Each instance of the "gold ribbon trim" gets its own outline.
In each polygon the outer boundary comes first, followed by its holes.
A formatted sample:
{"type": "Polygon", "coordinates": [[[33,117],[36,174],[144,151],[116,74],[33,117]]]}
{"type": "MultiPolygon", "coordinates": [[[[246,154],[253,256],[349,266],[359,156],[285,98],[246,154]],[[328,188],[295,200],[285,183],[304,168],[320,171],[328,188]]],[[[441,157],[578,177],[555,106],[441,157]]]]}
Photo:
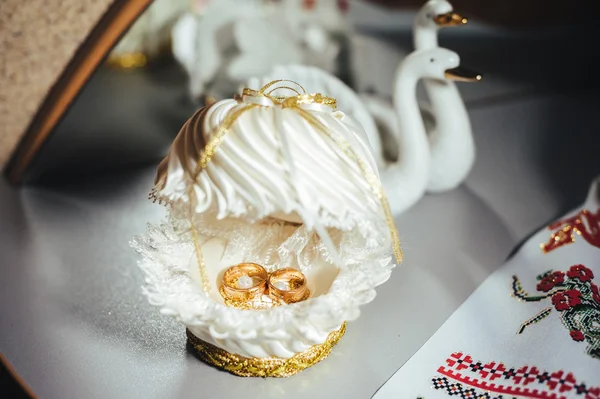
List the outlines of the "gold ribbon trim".
{"type": "Polygon", "coordinates": [[[257,91],[249,88],[244,88],[242,92],[243,97],[263,97],[267,98],[273,102],[273,104],[278,104],[285,108],[294,108],[301,104],[318,104],[325,105],[336,110],[337,106],[337,100],[334,98],[322,95],[321,93],[307,94],[304,88],[294,81],[282,80],[276,80],[267,84],[257,91]],[[288,90],[297,94],[294,96],[276,96],[272,94],[275,90],[281,90],[283,89],[288,90]],[[278,86],[268,91],[267,90],[276,84],[281,82],[287,82],[292,83],[298,86],[298,89],[288,86],[278,86]]]}
{"type": "MultiPolygon", "coordinates": [[[[315,128],[320,131],[335,144],[344,154],[357,163],[365,179],[370,186],[373,193],[380,202],[389,231],[394,255],[398,264],[403,261],[403,254],[400,245],[398,232],[391,212],[388,200],[380,181],[374,172],[356,153],[351,146],[342,136],[328,128],[303,107],[307,105],[325,106],[336,109],[337,103],[334,98],[325,96],[319,93],[313,94],[307,94],[303,87],[294,81],[284,80],[275,80],[263,86],[259,91],[247,88],[243,89],[243,97],[255,101],[228,114],[216,132],[212,135],[200,157],[193,177],[194,183],[200,174],[207,166],[215,154],[219,146],[234,123],[246,112],[258,107],[276,105],[294,110],[310,124],[315,128]],[[296,94],[292,96],[276,96],[272,94],[275,90],[288,90],[296,94]],[[274,86],[282,82],[286,82],[296,85],[297,89],[290,86],[274,86]]],[[[198,242],[196,229],[193,222],[194,196],[193,184],[189,190],[190,204],[190,216],[192,236],[194,243],[197,260],[203,282],[203,288],[206,293],[210,292],[210,287],[200,246],[198,242]]]]}
{"type": "Polygon", "coordinates": [[[315,345],[304,352],[298,353],[288,359],[271,357],[265,358],[249,358],[234,354],[228,352],[204,341],[194,335],[188,330],[186,330],[188,342],[201,360],[213,366],[238,376],[247,377],[288,377],[296,374],[303,370],[316,364],[327,357],[330,353],[332,349],[339,341],[345,333],[346,329],[345,321],[339,329],[330,333],[323,344],[315,345]]]}

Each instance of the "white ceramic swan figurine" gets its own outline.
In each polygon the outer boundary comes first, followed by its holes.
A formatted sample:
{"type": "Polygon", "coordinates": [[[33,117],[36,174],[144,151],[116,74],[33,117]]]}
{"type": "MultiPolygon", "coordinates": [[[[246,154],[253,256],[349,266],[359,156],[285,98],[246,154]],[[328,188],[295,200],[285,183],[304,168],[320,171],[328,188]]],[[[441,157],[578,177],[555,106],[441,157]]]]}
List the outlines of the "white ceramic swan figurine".
{"type": "MultiPolygon", "coordinates": [[[[431,150],[431,165],[427,188],[428,192],[439,192],[456,188],[466,177],[474,164],[475,150],[470,123],[464,103],[456,86],[450,79],[466,81],[479,81],[482,75],[461,68],[447,79],[424,79],[424,84],[431,104],[420,104],[420,111],[427,123],[426,128],[431,150]]],[[[414,39],[416,51],[438,48],[437,32],[440,28],[461,25],[467,22],[465,18],[453,12],[451,4],[444,0],[429,0],[417,14],[414,25],[414,39]]],[[[399,128],[395,120],[401,115],[396,115],[393,108],[385,101],[373,96],[361,96],[366,106],[383,131],[381,135],[385,148],[395,148],[394,143],[389,143],[390,135],[399,128]]],[[[392,157],[398,156],[392,152],[392,157]]]]}
{"type": "MultiPolygon", "coordinates": [[[[430,132],[429,136],[432,162],[427,190],[431,192],[440,192],[455,188],[466,178],[474,163],[475,157],[475,147],[469,118],[463,101],[456,85],[450,80],[438,80],[424,79],[423,83],[431,104],[429,110],[435,120],[435,127],[430,132]]],[[[462,25],[468,22],[465,18],[454,12],[451,4],[444,0],[429,0],[421,9],[415,20],[413,31],[414,46],[416,50],[438,48],[438,30],[442,28],[462,25]]],[[[462,74],[466,80],[481,79],[479,74],[462,74]]]]}
{"type": "Polygon", "coordinates": [[[438,47],[438,30],[445,27],[451,27],[463,25],[467,23],[467,19],[459,14],[453,12],[453,7],[448,1],[442,0],[429,0],[419,11],[414,21],[413,30],[413,38],[415,49],[420,50],[438,47]]]}
{"type": "Polygon", "coordinates": [[[428,79],[440,81],[455,76],[459,68],[460,60],[457,54],[441,47],[427,50],[417,51],[410,54],[402,61],[397,70],[394,85],[394,93],[393,102],[396,118],[394,131],[398,150],[397,161],[388,165],[381,173],[383,184],[390,200],[392,211],[396,214],[400,213],[416,203],[425,193],[431,173],[431,159],[430,144],[427,139],[426,128],[419,107],[416,95],[417,82],[421,79],[428,79]]]}

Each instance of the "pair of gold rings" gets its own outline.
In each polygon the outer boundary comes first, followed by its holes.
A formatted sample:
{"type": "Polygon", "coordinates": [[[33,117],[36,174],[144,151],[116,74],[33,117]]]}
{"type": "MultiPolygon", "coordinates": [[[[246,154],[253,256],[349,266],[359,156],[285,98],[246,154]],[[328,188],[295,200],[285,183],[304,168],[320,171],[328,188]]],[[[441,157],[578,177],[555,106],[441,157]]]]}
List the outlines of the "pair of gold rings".
{"type": "Polygon", "coordinates": [[[269,274],[265,268],[258,264],[254,263],[242,263],[231,267],[226,270],[223,276],[221,293],[226,301],[230,301],[233,305],[242,303],[254,303],[258,304],[263,302],[263,296],[267,295],[273,304],[288,304],[297,302],[307,299],[310,293],[307,286],[306,278],[303,273],[298,270],[291,268],[281,268],[269,274]]]}

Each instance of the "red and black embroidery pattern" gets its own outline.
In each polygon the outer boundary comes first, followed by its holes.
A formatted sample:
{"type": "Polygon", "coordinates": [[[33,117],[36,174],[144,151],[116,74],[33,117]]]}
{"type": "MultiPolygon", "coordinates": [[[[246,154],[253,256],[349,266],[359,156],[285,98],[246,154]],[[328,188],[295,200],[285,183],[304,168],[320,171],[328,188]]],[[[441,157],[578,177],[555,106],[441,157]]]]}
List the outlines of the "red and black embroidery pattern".
{"type": "Polygon", "coordinates": [[[500,395],[496,396],[488,392],[483,391],[471,387],[467,387],[460,383],[459,382],[451,381],[445,376],[439,376],[432,378],[432,388],[439,390],[445,390],[449,396],[457,396],[463,399],[508,399],[507,397],[500,395]]]}
{"type": "Polygon", "coordinates": [[[538,276],[537,290],[544,293],[540,295],[530,295],[523,289],[517,276],[513,276],[512,290],[515,297],[526,302],[537,302],[550,298],[553,306],[545,309],[522,324],[518,332],[520,335],[529,325],[539,322],[551,313],[553,308],[559,312],[561,321],[569,331],[570,337],[575,341],[581,342],[586,341],[589,345],[586,350],[588,354],[596,359],[600,359],[600,288],[592,280],[594,276],[593,272],[583,265],[572,265],[567,272],[557,271],[550,271],[538,276]]]}
{"type": "Polygon", "coordinates": [[[590,244],[600,248],[600,209],[595,213],[589,211],[585,209],[572,217],[560,220],[550,225],[547,229],[552,230],[560,229],[552,233],[548,242],[540,245],[543,252],[547,253],[559,247],[573,243],[575,241],[574,234],[575,233],[581,236],[590,244]]]}
{"type": "Polygon", "coordinates": [[[486,363],[479,361],[474,361],[471,356],[461,352],[457,352],[450,355],[446,360],[446,364],[439,367],[437,371],[441,375],[432,379],[435,389],[446,389],[449,395],[463,395],[462,398],[476,398],[488,396],[467,396],[473,393],[479,394],[478,389],[493,394],[508,395],[498,397],[505,398],[512,397],[542,399],[565,399],[564,393],[575,394],[584,399],[600,399],[600,387],[591,387],[580,381],[571,373],[561,370],[553,372],[544,371],[534,366],[509,367],[500,362],[493,361],[486,363]]]}

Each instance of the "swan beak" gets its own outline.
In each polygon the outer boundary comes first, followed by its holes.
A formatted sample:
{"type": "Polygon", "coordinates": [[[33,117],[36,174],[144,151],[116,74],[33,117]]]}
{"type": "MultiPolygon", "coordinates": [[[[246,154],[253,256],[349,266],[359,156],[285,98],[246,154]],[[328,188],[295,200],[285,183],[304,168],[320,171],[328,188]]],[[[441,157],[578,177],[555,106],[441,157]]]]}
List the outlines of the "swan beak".
{"type": "Polygon", "coordinates": [[[436,24],[440,27],[451,27],[463,25],[467,23],[467,18],[457,13],[452,12],[448,12],[448,13],[436,15],[433,19],[436,24]]]}
{"type": "Polygon", "coordinates": [[[449,69],[445,71],[445,77],[448,79],[457,81],[468,82],[476,82],[482,80],[482,75],[477,72],[468,69],[460,66],[455,68],[449,69]]]}

